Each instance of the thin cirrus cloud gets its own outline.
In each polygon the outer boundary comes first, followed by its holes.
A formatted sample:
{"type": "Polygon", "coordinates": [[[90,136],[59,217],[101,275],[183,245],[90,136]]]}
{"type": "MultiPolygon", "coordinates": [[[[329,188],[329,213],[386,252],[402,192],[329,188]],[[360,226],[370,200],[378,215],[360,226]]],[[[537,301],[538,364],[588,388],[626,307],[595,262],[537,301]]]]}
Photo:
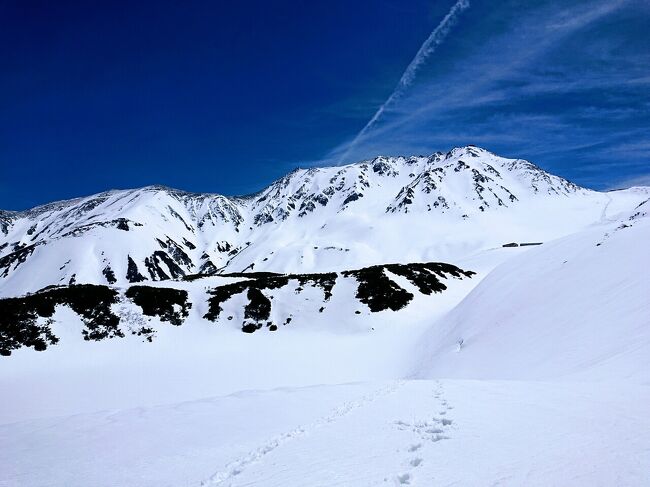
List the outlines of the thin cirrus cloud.
{"type": "Polygon", "coordinates": [[[450,10],[431,33],[421,46],[413,59],[405,70],[392,93],[388,97],[380,106],[371,118],[351,141],[343,151],[339,158],[339,163],[344,162],[348,155],[353,151],[355,147],[382,116],[386,110],[402,96],[414,82],[418,70],[435,51],[438,46],[443,42],[448,35],[452,27],[455,25],[460,14],[470,6],[469,0],[457,0],[450,10]]]}
{"type": "Polygon", "coordinates": [[[650,10],[643,2],[633,0],[601,1],[566,2],[552,1],[536,3],[513,1],[493,5],[493,10],[476,2],[460,20],[436,54],[418,65],[417,76],[412,77],[396,99],[389,98],[356,136],[336,147],[324,157],[325,162],[349,162],[379,154],[427,153],[457,145],[478,144],[511,156],[533,158],[544,167],[593,187],[603,188],[636,176],[635,171],[647,172],[650,152],[645,145],[634,144],[650,123],[650,113],[647,93],[650,83],[650,47],[643,25],[650,20],[650,10]],[[629,161],[620,170],[596,171],[598,166],[612,158],[612,154],[629,161]]]}

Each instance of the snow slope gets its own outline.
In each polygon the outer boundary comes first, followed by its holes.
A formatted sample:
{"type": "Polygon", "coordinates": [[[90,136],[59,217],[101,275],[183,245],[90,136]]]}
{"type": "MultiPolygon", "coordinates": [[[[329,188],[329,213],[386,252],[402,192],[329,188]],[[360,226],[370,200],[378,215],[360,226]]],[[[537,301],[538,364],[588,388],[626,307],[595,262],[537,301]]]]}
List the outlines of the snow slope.
{"type": "Polygon", "coordinates": [[[493,271],[450,313],[432,327],[423,341],[426,345],[421,352],[424,376],[437,377],[622,381],[650,384],[650,251],[650,199],[623,216],[531,250],[507,261],[493,271]],[[459,340],[463,341],[461,352],[457,352],[459,340]]]}

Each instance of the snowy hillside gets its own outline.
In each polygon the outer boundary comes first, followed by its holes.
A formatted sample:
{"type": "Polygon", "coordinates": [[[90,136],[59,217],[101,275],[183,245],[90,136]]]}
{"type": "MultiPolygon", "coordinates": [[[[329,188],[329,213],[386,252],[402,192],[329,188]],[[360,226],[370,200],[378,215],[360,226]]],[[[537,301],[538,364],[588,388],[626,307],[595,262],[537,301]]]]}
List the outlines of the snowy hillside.
{"type": "Polygon", "coordinates": [[[545,241],[565,235],[598,221],[611,200],[619,197],[586,190],[545,172],[526,161],[501,158],[485,150],[470,146],[426,157],[381,157],[347,166],[295,170],[257,194],[236,199],[213,194],[193,194],[157,186],[134,190],[112,191],[88,197],[45,205],[22,213],[0,212],[0,296],[16,296],[52,285],[78,283],[127,285],[131,283],[175,279],[196,273],[258,271],[289,272],[326,272],[394,262],[454,261],[507,242],[545,241]]]}
{"type": "Polygon", "coordinates": [[[431,327],[423,341],[421,374],[425,376],[482,379],[545,379],[615,381],[628,381],[650,384],[650,251],[650,198],[617,219],[533,249],[509,260],[494,270],[450,313],[431,327]]]}

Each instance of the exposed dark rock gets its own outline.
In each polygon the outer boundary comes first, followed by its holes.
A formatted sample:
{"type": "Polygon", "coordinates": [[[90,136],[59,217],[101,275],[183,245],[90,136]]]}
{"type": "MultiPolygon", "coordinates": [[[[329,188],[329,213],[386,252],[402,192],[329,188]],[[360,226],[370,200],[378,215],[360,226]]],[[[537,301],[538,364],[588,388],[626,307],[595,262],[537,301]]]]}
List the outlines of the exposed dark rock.
{"type": "Polygon", "coordinates": [[[179,213],[170,206],[166,206],[170,214],[175,218],[181,221],[187,230],[191,232],[194,232],[195,230],[192,226],[187,223],[179,213]]]}
{"type": "MultiPolygon", "coordinates": [[[[232,246],[229,242],[225,241],[217,243],[217,250],[220,252],[227,252],[231,251],[232,247],[232,246]]],[[[204,253],[203,256],[204,254],[207,258],[207,254],[204,253]]]]}
{"type": "Polygon", "coordinates": [[[119,218],[116,227],[117,228],[124,231],[129,231],[127,220],[123,218],[119,218]]]}
{"type": "MultiPolygon", "coordinates": [[[[217,287],[210,291],[211,296],[208,301],[209,306],[208,311],[204,317],[209,320],[216,321],[223,310],[221,304],[233,296],[248,291],[249,305],[251,299],[255,298],[257,302],[261,301],[260,295],[263,296],[260,290],[272,290],[287,286],[291,280],[297,280],[300,287],[308,285],[320,287],[323,291],[325,301],[329,300],[332,295],[332,290],[335,284],[337,273],[291,274],[280,274],[268,272],[251,272],[249,273],[236,273],[220,274],[224,277],[243,277],[245,280],[217,287]]],[[[269,307],[272,305],[269,300],[269,307]]]]}
{"type": "Polygon", "coordinates": [[[358,192],[354,192],[350,194],[349,194],[343,202],[343,206],[344,206],[359,199],[363,197],[363,193],[358,192]]]}
{"type": "MultiPolygon", "coordinates": [[[[130,229],[129,224],[133,226],[141,227],[143,224],[129,220],[125,218],[118,218],[113,220],[97,222],[76,226],[71,230],[61,235],[63,237],[70,237],[68,236],[76,237],[85,233],[90,230],[98,227],[105,228],[113,227],[123,231],[129,231],[130,229]]],[[[42,230],[39,235],[43,233],[42,230]]]]}
{"type": "Polygon", "coordinates": [[[39,351],[44,350],[50,345],[57,343],[58,339],[50,329],[48,320],[45,324],[37,324],[38,317],[51,318],[57,305],[66,305],[79,315],[85,325],[82,334],[85,340],[98,340],[124,336],[119,327],[119,318],[111,311],[110,306],[117,301],[117,291],[105,286],[87,285],[74,285],[66,287],[46,289],[24,297],[0,299],[0,355],[10,355],[11,351],[23,347],[31,347],[39,351]]]}
{"type": "Polygon", "coordinates": [[[20,265],[26,261],[28,257],[32,255],[36,247],[40,243],[36,243],[28,246],[19,246],[17,250],[1,258],[0,259],[0,277],[7,277],[11,269],[14,270],[20,265]]]}
{"type": "Polygon", "coordinates": [[[0,210],[0,232],[5,235],[8,235],[9,228],[12,224],[15,218],[15,213],[7,211],[0,210]]]}
{"type": "Polygon", "coordinates": [[[168,248],[167,252],[174,260],[178,265],[183,265],[187,267],[192,267],[192,259],[188,256],[180,245],[172,239],[168,237],[166,242],[168,248]]]}
{"type": "Polygon", "coordinates": [[[261,321],[265,321],[269,319],[271,310],[271,301],[257,288],[252,287],[248,289],[247,296],[249,301],[244,310],[244,318],[254,320],[258,322],[261,321]]]}
{"type": "Polygon", "coordinates": [[[384,266],[378,265],[357,270],[341,272],[342,276],[347,277],[354,277],[359,283],[357,290],[356,297],[360,301],[368,306],[372,312],[382,311],[388,309],[396,311],[406,306],[413,298],[414,295],[402,288],[389,278],[384,272],[384,266]]]}
{"type": "Polygon", "coordinates": [[[456,172],[461,172],[459,171],[464,170],[469,169],[469,166],[463,161],[461,160],[460,159],[454,168],[455,173],[456,172]]]}
{"type": "Polygon", "coordinates": [[[214,274],[218,272],[218,269],[211,260],[207,260],[201,264],[199,268],[199,274],[214,274]]]}
{"type": "Polygon", "coordinates": [[[393,273],[406,278],[417,287],[420,293],[427,295],[444,291],[448,287],[440,281],[440,278],[446,278],[449,276],[456,278],[470,277],[476,273],[469,271],[465,271],[453,265],[444,263],[413,263],[409,264],[389,264],[385,265],[385,269],[393,273]]]}
{"type": "Polygon", "coordinates": [[[131,286],[126,292],[126,297],[130,299],[138,306],[142,309],[144,315],[151,316],[158,316],[161,321],[166,321],[177,326],[181,325],[188,316],[191,305],[188,301],[188,291],[169,288],[163,288],[144,286],[131,286]]]}
{"type": "Polygon", "coordinates": [[[261,328],[262,325],[257,323],[245,322],[242,327],[242,332],[251,334],[261,328]]]}
{"type": "Polygon", "coordinates": [[[146,279],[139,271],[137,265],[133,259],[129,256],[127,256],[128,260],[127,272],[126,277],[127,281],[132,283],[145,281],[146,279]]]}
{"type": "Polygon", "coordinates": [[[157,250],[149,257],[145,258],[145,265],[153,281],[154,280],[168,280],[170,277],[161,266],[161,263],[165,264],[172,278],[184,277],[185,273],[181,267],[165,252],[161,250],[157,250]]]}
{"type": "Polygon", "coordinates": [[[464,271],[453,265],[442,263],[414,263],[410,264],[392,264],[372,266],[358,270],[341,272],[344,277],[354,276],[359,283],[356,296],[360,301],[368,306],[371,312],[383,311],[389,309],[396,311],[405,307],[413,298],[413,294],[402,288],[385,274],[385,270],[404,277],[416,286],[421,293],[429,295],[433,292],[442,292],[447,288],[438,278],[444,278],[448,275],[459,278],[466,277],[471,277],[474,273],[470,271],[464,271]]]}
{"type": "Polygon", "coordinates": [[[155,330],[152,328],[145,326],[141,326],[141,327],[132,331],[132,334],[139,336],[143,336],[148,342],[152,342],[155,335],[155,330]]]}

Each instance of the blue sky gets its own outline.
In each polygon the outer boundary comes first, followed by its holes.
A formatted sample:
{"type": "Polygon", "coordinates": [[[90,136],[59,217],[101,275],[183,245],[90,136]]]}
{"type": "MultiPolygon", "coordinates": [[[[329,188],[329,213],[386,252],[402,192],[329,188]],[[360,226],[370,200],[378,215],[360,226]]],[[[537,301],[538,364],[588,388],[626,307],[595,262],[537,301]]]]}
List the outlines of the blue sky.
{"type": "Polygon", "coordinates": [[[331,1],[323,2],[286,1],[262,2],[2,2],[0,6],[0,209],[21,209],[53,200],[88,194],[108,189],[163,184],[187,190],[239,194],[255,191],[295,167],[355,160],[380,154],[424,154],[472,143],[506,156],[526,158],[551,171],[597,190],[650,181],[650,3],[644,0],[520,1],[473,0],[418,69],[410,83],[354,145],[349,145],[394,90],[419,48],[454,5],[455,1],[331,1]]]}

